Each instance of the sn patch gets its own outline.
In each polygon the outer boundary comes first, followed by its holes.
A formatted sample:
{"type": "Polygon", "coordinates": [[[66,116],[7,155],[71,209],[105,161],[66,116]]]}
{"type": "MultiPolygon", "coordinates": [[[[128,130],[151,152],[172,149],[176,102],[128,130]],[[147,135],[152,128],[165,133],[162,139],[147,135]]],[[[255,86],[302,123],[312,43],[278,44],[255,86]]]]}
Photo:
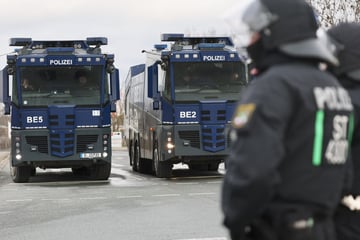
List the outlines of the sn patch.
{"type": "Polygon", "coordinates": [[[252,115],[256,108],[256,105],[252,103],[248,103],[250,104],[242,104],[238,106],[235,112],[235,114],[233,118],[232,123],[233,128],[241,128],[245,126],[250,120],[252,115]]]}

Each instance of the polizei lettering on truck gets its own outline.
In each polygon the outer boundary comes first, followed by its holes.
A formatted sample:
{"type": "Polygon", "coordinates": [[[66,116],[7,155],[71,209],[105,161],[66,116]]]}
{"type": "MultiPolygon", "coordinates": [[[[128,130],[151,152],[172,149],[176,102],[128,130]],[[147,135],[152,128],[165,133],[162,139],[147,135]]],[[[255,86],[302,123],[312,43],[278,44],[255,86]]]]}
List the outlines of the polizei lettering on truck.
{"type": "Polygon", "coordinates": [[[72,65],[73,62],[72,59],[50,59],[49,61],[49,65],[72,65]]]}
{"type": "Polygon", "coordinates": [[[212,56],[203,56],[203,61],[225,61],[226,59],[226,57],[222,55],[218,55],[214,56],[210,55],[212,56]]]}

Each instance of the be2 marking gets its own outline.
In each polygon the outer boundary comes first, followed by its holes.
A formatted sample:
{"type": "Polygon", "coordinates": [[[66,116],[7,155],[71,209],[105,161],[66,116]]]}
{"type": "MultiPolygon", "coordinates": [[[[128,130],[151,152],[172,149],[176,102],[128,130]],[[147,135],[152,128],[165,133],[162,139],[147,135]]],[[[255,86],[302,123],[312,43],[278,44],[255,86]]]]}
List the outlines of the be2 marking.
{"type": "Polygon", "coordinates": [[[179,114],[180,119],[186,119],[193,118],[197,118],[197,112],[195,111],[180,111],[179,114]]]}

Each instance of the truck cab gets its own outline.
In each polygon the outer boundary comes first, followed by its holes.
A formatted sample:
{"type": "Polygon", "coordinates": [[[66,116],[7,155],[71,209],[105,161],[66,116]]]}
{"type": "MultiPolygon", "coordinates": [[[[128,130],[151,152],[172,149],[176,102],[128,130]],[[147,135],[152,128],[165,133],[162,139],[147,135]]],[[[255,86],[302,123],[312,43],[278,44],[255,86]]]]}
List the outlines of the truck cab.
{"type": "Polygon", "coordinates": [[[135,171],[146,172],[152,172],[159,177],[170,177],[173,164],[185,163],[192,169],[217,170],[220,163],[224,161],[228,153],[229,139],[229,132],[233,111],[242,89],[247,85],[248,80],[247,59],[239,55],[230,37],[188,37],[183,34],[163,34],[160,39],[167,44],[156,44],[153,51],[146,51],[146,63],[131,67],[125,85],[125,123],[127,127],[126,136],[129,148],[130,163],[135,171]]]}
{"type": "Polygon", "coordinates": [[[36,41],[29,38],[10,38],[10,46],[19,47],[14,54],[7,55],[7,64],[1,72],[0,79],[3,89],[1,98],[5,106],[5,114],[11,114],[11,155],[10,159],[11,175],[14,182],[27,182],[30,176],[35,174],[37,168],[71,168],[76,175],[87,175],[94,179],[108,179],[111,169],[111,112],[116,111],[115,103],[119,98],[119,72],[114,65],[114,54],[102,54],[101,46],[107,44],[107,38],[100,37],[83,40],[36,41]]]}

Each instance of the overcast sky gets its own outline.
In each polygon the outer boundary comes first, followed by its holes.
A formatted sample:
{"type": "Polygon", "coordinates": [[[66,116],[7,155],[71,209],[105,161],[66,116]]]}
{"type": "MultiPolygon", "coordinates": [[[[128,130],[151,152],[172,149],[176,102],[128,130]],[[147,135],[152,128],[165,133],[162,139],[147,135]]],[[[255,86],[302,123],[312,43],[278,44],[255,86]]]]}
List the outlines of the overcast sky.
{"type": "Polygon", "coordinates": [[[0,21],[1,25],[0,36],[0,53],[1,69],[6,63],[5,55],[14,49],[9,46],[9,39],[13,37],[30,37],[36,40],[50,39],[55,40],[59,39],[72,40],[95,36],[108,37],[108,46],[104,47],[104,52],[115,54],[116,66],[120,69],[122,78],[126,75],[130,66],[144,62],[144,56],[140,51],[144,49],[148,50],[152,48],[154,44],[160,43],[160,33],[190,33],[194,34],[213,33],[220,35],[226,34],[228,30],[222,19],[223,14],[239,0],[204,0],[200,1],[192,0],[151,0],[74,0],[54,1],[50,0],[1,0],[1,8],[0,21]]]}

